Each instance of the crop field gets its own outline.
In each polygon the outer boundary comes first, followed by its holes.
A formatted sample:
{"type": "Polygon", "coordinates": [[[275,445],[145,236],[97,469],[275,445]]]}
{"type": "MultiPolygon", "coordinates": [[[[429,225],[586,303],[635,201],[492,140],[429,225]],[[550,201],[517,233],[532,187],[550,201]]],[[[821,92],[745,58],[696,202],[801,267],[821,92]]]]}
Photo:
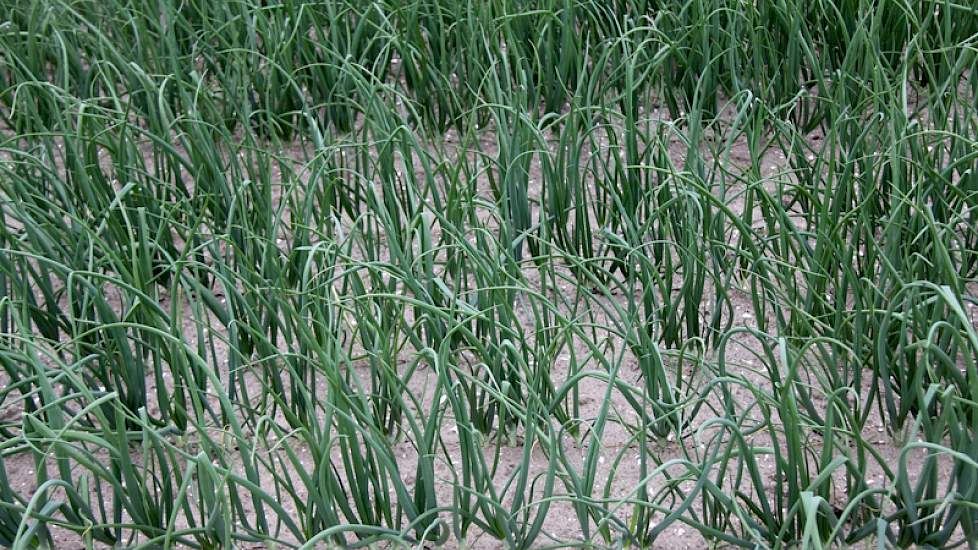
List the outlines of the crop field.
{"type": "Polygon", "coordinates": [[[978,3],[958,0],[0,0],[0,546],[23,549],[610,548],[713,549],[978,549],[978,3]]]}

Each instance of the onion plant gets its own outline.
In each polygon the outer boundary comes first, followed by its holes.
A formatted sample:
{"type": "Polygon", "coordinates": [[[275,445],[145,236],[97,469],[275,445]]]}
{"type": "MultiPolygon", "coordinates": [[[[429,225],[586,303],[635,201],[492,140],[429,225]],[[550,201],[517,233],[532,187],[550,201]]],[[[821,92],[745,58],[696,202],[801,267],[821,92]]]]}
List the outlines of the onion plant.
{"type": "Polygon", "coordinates": [[[256,1],[0,0],[0,545],[16,548],[459,547],[666,547],[679,543],[774,549],[842,546],[974,548],[978,537],[978,195],[978,8],[955,0],[720,0],[256,1]]]}

